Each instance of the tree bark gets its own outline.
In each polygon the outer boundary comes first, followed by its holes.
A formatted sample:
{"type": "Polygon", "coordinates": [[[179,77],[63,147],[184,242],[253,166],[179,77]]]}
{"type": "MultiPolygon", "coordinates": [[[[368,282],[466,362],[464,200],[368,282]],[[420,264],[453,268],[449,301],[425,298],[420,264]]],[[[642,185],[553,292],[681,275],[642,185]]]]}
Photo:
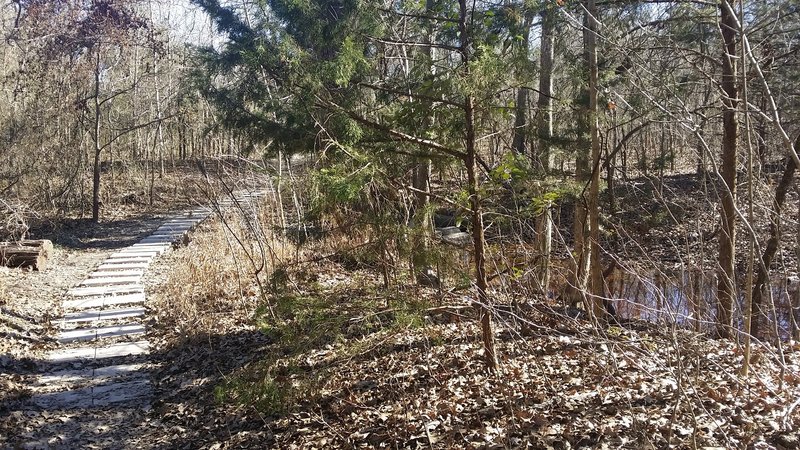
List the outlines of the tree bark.
{"type": "MultiPolygon", "coordinates": [[[[418,281],[427,279],[429,267],[427,253],[432,226],[429,211],[427,211],[430,200],[430,183],[432,162],[428,157],[418,161],[414,169],[412,184],[415,189],[414,215],[417,219],[417,225],[420,229],[421,234],[416,237],[417,241],[414,246],[415,255],[422,255],[422,258],[416,257],[414,263],[414,269],[418,281]]],[[[435,71],[433,64],[433,49],[431,45],[423,46],[423,51],[429,64],[428,70],[433,75],[435,71]]],[[[434,32],[433,25],[428,25],[428,44],[434,44],[434,32]]],[[[432,110],[426,121],[426,125],[431,129],[434,124],[434,114],[432,110]]],[[[434,0],[426,0],[426,10],[429,14],[435,6],[434,0]]]]}
{"type": "MultiPolygon", "coordinates": [[[[554,54],[554,40],[555,34],[553,13],[545,5],[540,14],[542,22],[540,45],[540,74],[538,86],[539,90],[537,102],[537,158],[539,166],[546,175],[550,170],[550,156],[551,142],[553,135],[553,115],[552,106],[553,92],[552,81],[554,54]]],[[[537,235],[539,245],[540,259],[538,270],[538,279],[543,295],[547,295],[549,291],[550,269],[550,256],[552,248],[552,212],[549,204],[545,204],[542,214],[537,218],[537,235]]]]}
{"type": "MultiPolygon", "coordinates": [[[[519,87],[517,91],[515,110],[515,121],[513,131],[513,136],[512,147],[514,151],[520,154],[526,154],[526,148],[525,129],[527,125],[527,117],[528,89],[524,87],[519,87]]],[[[527,52],[527,43],[525,46],[527,52]]]]}
{"type": "Polygon", "coordinates": [[[11,267],[30,267],[37,271],[45,270],[47,266],[47,262],[53,248],[51,241],[47,240],[29,240],[11,243],[0,243],[0,266],[11,267]]]}
{"type": "MultiPolygon", "coordinates": [[[[465,163],[468,181],[468,191],[472,213],[472,236],[474,252],[477,298],[475,303],[480,319],[484,352],[484,359],[487,369],[493,372],[497,370],[498,365],[494,339],[491,307],[487,292],[488,284],[486,269],[484,224],[482,212],[482,202],[478,188],[477,152],[475,126],[475,100],[472,95],[466,95],[464,99],[465,133],[465,163]]],[[[466,0],[459,0],[460,12],[459,16],[460,50],[462,57],[464,75],[467,80],[470,74],[471,42],[468,27],[468,13],[466,0]]]]}
{"type": "Polygon", "coordinates": [[[590,301],[594,316],[598,319],[606,319],[605,309],[603,305],[604,289],[604,282],[600,260],[599,205],[600,177],[600,163],[601,147],[599,131],[598,83],[599,77],[597,46],[597,17],[598,13],[595,0],[587,0],[587,22],[588,26],[585,31],[586,49],[588,57],[589,75],[589,128],[590,132],[592,168],[588,202],[590,250],[590,301]]]}
{"type": "Polygon", "coordinates": [[[542,23],[540,47],[540,66],[539,93],[537,103],[538,112],[537,121],[538,155],[539,164],[545,173],[550,172],[551,142],[553,135],[553,117],[552,100],[554,95],[552,81],[554,57],[555,19],[552,12],[545,7],[541,13],[542,23]]]}
{"type": "MultiPolygon", "coordinates": [[[[528,104],[529,90],[523,86],[518,87],[515,106],[515,121],[513,131],[513,135],[512,146],[513,150],[519,154],[525,154],[527,149],[526,146],[526,130],[528,123],[528,104]]],[[[520,53],[522,58],[528,61],[530,26],[530,17],[526,15],[523,25],[524,29],[522,42],[520,44],[520,53]]]]}
{"type": "Polygon", "coordinates": [[[596,5],[594,0],[586,0],[585,8],[583,36],[584,42],[584,54],[589,84],[585,94],[582,121],[582,128],[588,132],[588,140],[584,139],[580,146],[584,148],[576,158],[576,180],[579,186],[588,186],[589,190],[576,199],[573,228],[574,240],[574,260],[566,295],[574,306],[581,302],[592,319],[603,316],[603,308],[597,306],[601,301],[597,290],[602,288],[602,270],[599,266],[599,260],[591,253],[599,251],[599,233],[595,233],[596,222],[599,218],[599,207],[595,196],[599,195],[599,164],[589,165],[599,159],[599,132],[597,118],[597,78],[598,74],[596,46],[596,5]]]}
{"type": "Polygon", "coordinates": [[[102,146],[100,142],[101,122],[100,82],[101,68],[100,64],[101,60],[99,51],[95,49],[94,86],[93,99],[94,103],[93,132],[93,147],[94,153],[93,170],[92,219],[95,223],[99,221],[100,204],[101,162],[100,158],[101,156],[102,146]]]}
{"type": "MultiPolygon", "coordinates": [[[[787,158],[787,165],[776,188],[769,228],[770,235],[761,258],[763,265],[758,265],[756,279],[752,291],[752,309],[753,319],[751,325],[751,332],[752,336],[758,336],[761,327],[763,295],[768,284],[769,270],[780,243],[781,232],[780,221],[784,203],[788,192],[793,184],[797,167],[792,158],[787,158]]],[[[800,138],[796,140],[795,147],[800,146],[800,138]]]]}
{"type": "Polygon", "coordinates": [[[738,103],[738,94],[736,70],[736,17],[731,13],[732,9],[727,4],[730,0],[721,0],[720,7],[721,14],[720,23],[723,45],[721,85],[724,94],[723,101],[722,122],[723,130],[721,156],[721,174],[724,184],[722,198],[721,232],[719,242],[719,265],[717,328],[717,335],[724,338],[730,337],[733,323],[732,312],[736,294],[735,277],[736,211],[735,211],[738,157],[737,152],[738,124],[736,114],[738,103]]]}
{"type": "Polygon", "coordinates": [[[537,279],[541,290],[542,295],[547,296],[549,292],[550,272],[552,245],[552,232],[553,228],[552,213],[552,206],[549,202],[545,204],[536,224],[537,230],[537,234],[538,248],[540,256],[538,267],[537,279]]]}

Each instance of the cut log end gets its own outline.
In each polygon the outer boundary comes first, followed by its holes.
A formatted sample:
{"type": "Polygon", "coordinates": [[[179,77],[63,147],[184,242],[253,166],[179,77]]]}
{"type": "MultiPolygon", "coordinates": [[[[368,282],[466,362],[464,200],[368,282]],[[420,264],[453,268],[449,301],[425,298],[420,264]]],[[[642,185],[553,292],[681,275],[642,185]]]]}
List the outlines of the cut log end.
{"type": "Polygon", "coordinates": [[[48,260],[52,252],[53,248],[52,242],[48,240],[28,240],[17,242],[6,242],[0,243],[0,266],[16,268],[29,268],[40,271],[46,270],[48,260]]]}

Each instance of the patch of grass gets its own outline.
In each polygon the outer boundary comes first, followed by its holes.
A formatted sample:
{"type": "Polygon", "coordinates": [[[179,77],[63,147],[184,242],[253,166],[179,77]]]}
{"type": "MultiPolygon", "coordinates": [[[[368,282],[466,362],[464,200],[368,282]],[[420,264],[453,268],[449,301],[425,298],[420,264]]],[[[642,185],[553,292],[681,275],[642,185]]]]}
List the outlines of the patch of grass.
{"type": "Polygon", "coordinates": [[[306,296],[294,294],[277,295],[273,300],[273,306],[277,319],[268,316],[266,307],[260,307],[256,313],[256,320],[259,327],[262,331],[276,341],[282,348],[284,353],[291,354],[301,352],[307,349],[317,348],[337,342],[342,336],[342,325],[347,319],[345,314],[328,297],[317,295],[306,296]]]}
{"type": "Polygon", "coordinates": [[[274,289],[269,299],[269,306],[265,303],[256,310],[255,321],[258,328],[273,341],[274,348],[270,350],[268,359],[232,375],[226,383],[216,387],[215,396],[219,402],[230,402],[256,408],[263,414],[275,416],[285,415],[301,402],[314,401],[331,372],[341,365],[346,365],[388,342],[393,335],[423,327],[429,304],[409,293],[395,291],[387,292],[379,289],[377,279],[353,274],[338,284],[325,280],[326,268],[314,266],[315,277],[304,272],[280,274],[274,279],[282,288],[274,289]],[[301,284],[285,283],[289,279],[301,284]]]}
{"type": "Polygon", "coordinates": [[[229,402],[254,407],[263,414],[270,416],[280,416],[284,414],[290,409],[293,395],[293,390],[291,384],[285,381],[279,382],[268,373],[257,371],[249,371],[242,376],[231,378],[214,388],[214,398],[219,403],[229,402]]]}

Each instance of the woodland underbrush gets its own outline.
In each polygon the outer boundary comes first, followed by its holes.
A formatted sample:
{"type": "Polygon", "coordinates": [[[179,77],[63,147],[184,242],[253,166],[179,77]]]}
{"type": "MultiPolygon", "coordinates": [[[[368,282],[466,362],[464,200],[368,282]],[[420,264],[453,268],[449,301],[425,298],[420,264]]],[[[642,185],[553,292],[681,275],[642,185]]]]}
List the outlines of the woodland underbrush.
{"type": "Polygon", "coordinates": [[[232,316],[251,317],[259,308],[266,307],[268,311],[271,277],[279,278],[280,274],[274,275],[276,267],[295,250],[290,242],[277,238],[271,230],[258,229],[259,237],[254,239],[253,223],[262,223],[265,210],[253,204],[239,206],[252,210],[255,215],[248,220],[236,211],[223,212],[223,219],[203,224],[187,236],[188,245],[172,253],[169,258],[170,269],[158,289],[154,307],[159,313],[159,321],[162,325],[179,331],[179,335],[189,338],[214,333],[218,330],[227,328],[220,321],[232,316]]]}
{"type": "MultiPolygon", "coordinates": [[[[211,195],[219,190],[219,176],[235,175],[241,171],[240,163],[211,160],[203,163],[179,162],[174,163],[165,162],[164,170],[154,169],[143,163],[121,163],[104,165],[101,181],[101,221],[111,222],[149,215],[164,214],[206,203],[211,195]]],[[[12,240],[33,235],[41,236],[74,222],[88,221],[91,216],[92,192],[89,176],[84,180],[61,180],[57,173],[51,177],[41,176],[29,183],[22,179],[9,187],[0,197],[0,240],[12,240]],[[55,188],[63,185],[68,187],[55,188]]]]}
{"type": "Polygon", "coordinates": [[[769,344],[755,344],[749,376],[740,376],[743,354],[734,341],[715,340],[667,321],[649,322],[630,320],[597,327],[553,297],[538,295],[513,272],[491,284],[500,367],[497,373],[487,373],[482,362],[480,332],[464,278],[469,272],[469,256],[445,244],[434,244],[432,251],[447,256],[437,260],[442,285],[424,288],[415,284],[404,259],[387,266],[384,245],[368,234],[334,233],[299,245],[274,227],[258,237],[233,219],[198,229],[188,247],[175,253],[170,263],[173,274],[156,294],[163,367],[155,376],[161,395],[152,412],[172,433],[152,438],[167,447],[191,441],[193,446],[298,448],[365,447],[412,448],[799,448],[800,347],[791,342],[780,352],[769,344]]]}

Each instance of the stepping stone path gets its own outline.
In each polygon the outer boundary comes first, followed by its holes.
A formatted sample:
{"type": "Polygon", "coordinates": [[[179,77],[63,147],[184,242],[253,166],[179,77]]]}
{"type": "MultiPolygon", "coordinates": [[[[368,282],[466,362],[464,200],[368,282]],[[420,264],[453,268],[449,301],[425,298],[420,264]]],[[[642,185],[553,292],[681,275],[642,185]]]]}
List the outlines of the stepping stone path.
{"type": "MultiPolygon", "coordinates": [[[[112,406],[149,408],[152,391],[149,379],[149,343],[145,337],[146,327],[145,290],[141,280],[148,267],[157,256],[169,250],[174,243],[182,241],[187,233],[212,214],[212,209],[200,208],[183,213],[168,220],[151,234],[137,243],[113,253],[79,285],[68,291],[68,298],[63,302],[64,316],[53,323],[61,329],[57,339],[62,347],[47,354],[46,361],[49,371],[39,376],[34,387],[35,394],[31,398],[32,403],[46,410],[87,408],[112,406]]],[[[247,193],[234,196],[237,203],[244,203],[264,193],[247,193]]],[[[219,203],[220,208],[230,208],[235,202],[228,198],[219,203]]]]}

